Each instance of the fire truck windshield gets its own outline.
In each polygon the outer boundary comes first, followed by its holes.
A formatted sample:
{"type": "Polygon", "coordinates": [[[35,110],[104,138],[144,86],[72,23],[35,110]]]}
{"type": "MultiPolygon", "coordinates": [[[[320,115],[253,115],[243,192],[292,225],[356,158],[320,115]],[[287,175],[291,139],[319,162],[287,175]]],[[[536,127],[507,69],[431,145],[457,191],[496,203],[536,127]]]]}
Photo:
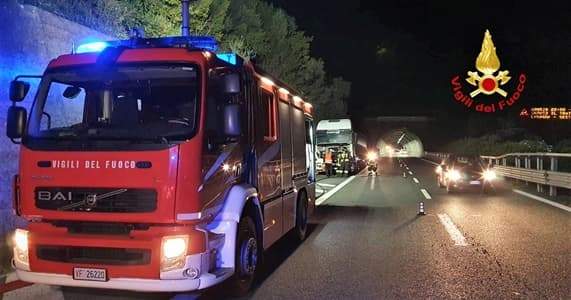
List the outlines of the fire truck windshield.
{"type": "Polygon", "coordinates": [[[317,145],[330,144],[352,144],[352,131],[349,129],[341,129],[337,130],[316,130],[316,139],[317,145]]]}
{"type": "Polygon", "coordinates": [[[199,79],[197,66],[171,66],[120,66],[108,68],[90,67],[67,68],[63,70],[48,71],[41,83],[31,113],[26,140],[38,142],[54,140],[58,141],[65,140],[70,141],[124,140],[154,142],[160,143],[165,141],[186,139],[192,136],[197,126],[197,104],[199,100],[199,79]]]}

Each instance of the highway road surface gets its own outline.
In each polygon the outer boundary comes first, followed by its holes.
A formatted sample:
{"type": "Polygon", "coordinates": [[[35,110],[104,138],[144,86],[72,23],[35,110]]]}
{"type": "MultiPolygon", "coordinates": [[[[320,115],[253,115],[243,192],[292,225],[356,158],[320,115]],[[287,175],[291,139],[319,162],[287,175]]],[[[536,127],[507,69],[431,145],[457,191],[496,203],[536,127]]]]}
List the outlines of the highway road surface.
{"type": "MultiPolygon", "coordinates": [[[[498,182],[495,192],[487,194],[479,192],[447,194],[445,190],[437,187],[433,165],[420,159],[407,159],[403,161],[408,168],[400,166],[397,159],[386,159],[380,163],[380,176],[372,177],[362,174],[352,177],[319,179],[320,205],[311,221],[310,233],[305,243],[299,244],[285,238],[271,248],[265,257],[265,263],[256,287],[247,299],[340,299],[435,298],[506,299],[571,299],[571,212],[514,193],[508,184],[498,182]],[[423,201],[426,215],[418,216],[419,201],[423,201]]],[[[172,295],[144,294],[69,288],[55,288],[35,285],[5,294],[4,299],[25,299],[38,298],[39,292],[42,299],[169,299],[172,295]]],[[[197,298],[218,299],[226,296],[218,290],[209,291],[197,298]]],[[[179,296],[178,299],[191,299],[193,295],[179,296]]]]}

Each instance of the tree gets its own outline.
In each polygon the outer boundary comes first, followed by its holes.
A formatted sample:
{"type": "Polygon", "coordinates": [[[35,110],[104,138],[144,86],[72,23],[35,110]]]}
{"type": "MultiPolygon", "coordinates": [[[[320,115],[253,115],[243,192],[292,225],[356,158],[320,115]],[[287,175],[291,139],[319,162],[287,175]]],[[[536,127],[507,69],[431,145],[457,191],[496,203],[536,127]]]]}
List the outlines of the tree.
{"type": "Polygon", "coordinates": [[[228,14],[225,24],[225,41],[222,46],[245,57],[255,57],[258,64],[263,68],[277,77],[291,85],[302,93],[303,98],[312,102],[316,109],[318,119],[329,118],[338,118],[346,115],[346,108],[345,101],[350,95],[350,84],[341,78],[330,79],[325,73],[323,61],[311,57],[310,52],[312,38],[307,36],[298,29],[294,19],[282,10],[259,0],[233,0],[229,7],[228,14]]]}

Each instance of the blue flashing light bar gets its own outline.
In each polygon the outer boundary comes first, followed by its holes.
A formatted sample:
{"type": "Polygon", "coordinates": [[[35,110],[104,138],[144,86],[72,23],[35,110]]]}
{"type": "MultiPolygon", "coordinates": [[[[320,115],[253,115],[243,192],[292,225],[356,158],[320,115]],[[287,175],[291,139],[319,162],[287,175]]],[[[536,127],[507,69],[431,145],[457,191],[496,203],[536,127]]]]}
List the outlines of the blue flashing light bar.
{"type": "Polygon", "coordinates": [[[235,53],[229,52],[225,52],[227,53],[217,53],[216,56],[220,59],[229,63],[233,65],[236,65],[237,63],[237,56],[235,53]]]}
{"type": "Polygon", "coordinates": [[[173,37],[174,39],[178,39],[187,40],[189,45],[195,48],[197,48],[213,52],[216,52],[218,49],[218,43],[214,37],[208,36],[191,36],[187,37],[173,37]]]}
{"type": "Polygon", "coordinates": [[[77,53],[85,53],[96,52],[100,52],[110,45],[106,42],[98,41],[100,42],[96,42],[86,43],[81,45],[77,47],[76,52],[77,53]]]}
{"type": "Polygon", "coordinates": [[[218,49],[218,44],[215,38],[210,36],[174,36],[172,37],[154,38],[144,39],[136,38],[138,39],[122,40],[105,42],[101,41],[88,43],[80,45],[76,50],[76,53],[100,52],[109,47],[116,47],[120,46],[132,48],[149,48],[172,47],[184,47],[216,52],[218,49]]]}

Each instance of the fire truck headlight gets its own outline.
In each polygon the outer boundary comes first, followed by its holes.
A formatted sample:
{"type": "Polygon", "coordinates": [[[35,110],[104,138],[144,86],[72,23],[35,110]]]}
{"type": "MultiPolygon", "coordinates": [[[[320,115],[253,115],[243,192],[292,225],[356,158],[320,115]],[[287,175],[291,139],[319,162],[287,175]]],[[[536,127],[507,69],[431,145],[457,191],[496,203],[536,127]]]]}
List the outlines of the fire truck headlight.
{"type": "Polygon", "coordinates": [[[168,237],[164,237],[162,241],[161,252],[161,270],[162,272],[183,267],[185,263],[185,259],[189,243],[189,236],[170,236],[168,237]]]}
{"type": "Polygon", "coordinates": [[[484,171],[483,176],[484,180],[488,181],[492,181],[496,179],[497,176],[496,175],[495,171],[489,169],[484,171]]]}
{"type": "Polygon", "coordinates": [[[16,262],[17,267],[24,268],[29,270],[29,258],[28,251],[29,247],[28,240],[28,231],[21,229],[16,229],[13,240],[14,240],[14,258],[16,262]]]}

